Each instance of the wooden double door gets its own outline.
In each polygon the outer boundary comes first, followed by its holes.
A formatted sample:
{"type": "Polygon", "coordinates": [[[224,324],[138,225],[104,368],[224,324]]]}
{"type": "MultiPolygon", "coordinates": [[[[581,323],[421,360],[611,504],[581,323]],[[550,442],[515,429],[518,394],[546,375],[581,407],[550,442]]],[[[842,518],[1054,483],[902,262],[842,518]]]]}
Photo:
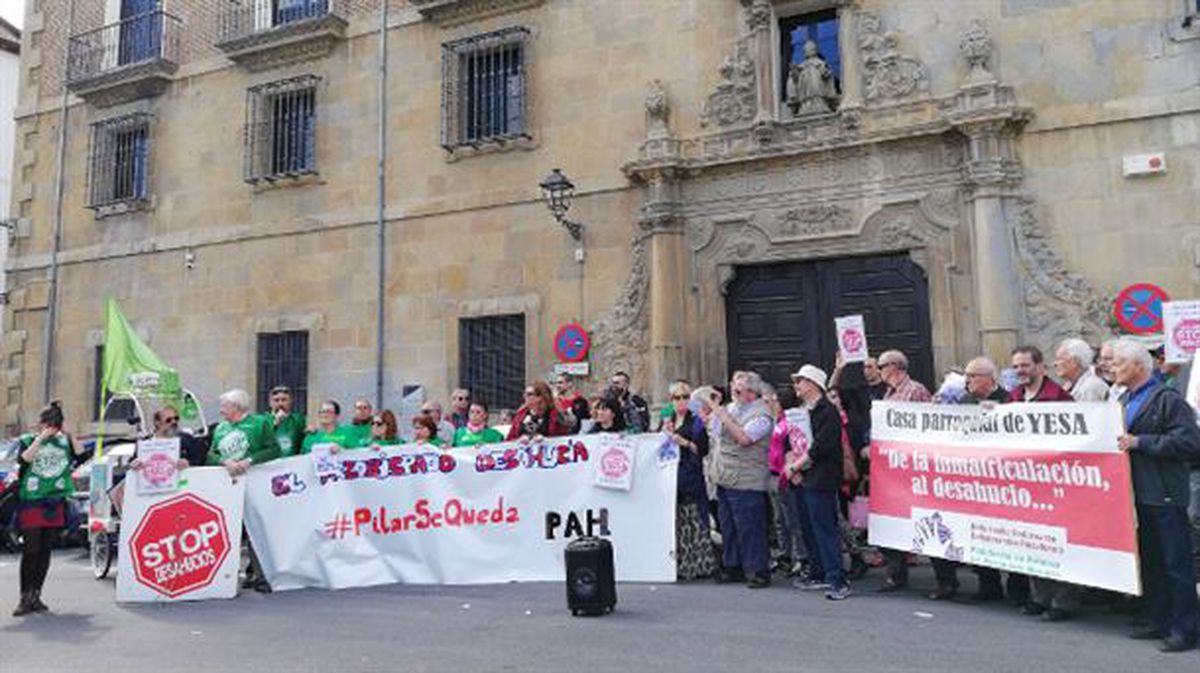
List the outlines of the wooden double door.
{"type": "Polygon", "coordinates": [[[911,376],[927,385],[933,382],[933,368],[927,280],[924,271],[905,254],[884,255],[738,267],[727,293],[726,317],[729,370],[753,370],[777,387],[790,387],[790,374],[808,362],[832,373],[837,349],[834,317],[863,314],[872,356],[888,349],[899,349],[909,357],[911,376]]]}

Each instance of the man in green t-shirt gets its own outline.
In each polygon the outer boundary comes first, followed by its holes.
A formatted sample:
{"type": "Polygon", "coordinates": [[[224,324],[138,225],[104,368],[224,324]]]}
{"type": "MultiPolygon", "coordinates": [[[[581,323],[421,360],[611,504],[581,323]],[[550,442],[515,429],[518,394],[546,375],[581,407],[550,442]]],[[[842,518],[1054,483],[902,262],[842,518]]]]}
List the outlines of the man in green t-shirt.
{"type": "Polygon", "coordinates": [[[300,453],[305,429],[305,416],[293,411],[293,398],[290,390],[287,386],[279,385],[270,390],[269,401],[276,439],[281,457],[286,457],[300,453]]]}
{"type": "Polygon", "coordinates": [[[355,402],[350,424],[343,426],[339,429],[343,435],[347,437],[352,442],[352,446],[346,448],[357,448],[369,445],[371,433],[371,422],[374,416],[372,403],[367,398],[358,398],[355,402]]]}
{"type": "Polygon", "coordinates": [[[222,394],[219,399],[219,407],[222,420],[213,432],[211,448],[207,458],[208,465],[224,465],[232,476],[244,474],[251,465],[263,463],[278,458],[280,454],[273,424],[268,416],[249,414],[250,396],[245,390],[235,389],[222,394]]]}

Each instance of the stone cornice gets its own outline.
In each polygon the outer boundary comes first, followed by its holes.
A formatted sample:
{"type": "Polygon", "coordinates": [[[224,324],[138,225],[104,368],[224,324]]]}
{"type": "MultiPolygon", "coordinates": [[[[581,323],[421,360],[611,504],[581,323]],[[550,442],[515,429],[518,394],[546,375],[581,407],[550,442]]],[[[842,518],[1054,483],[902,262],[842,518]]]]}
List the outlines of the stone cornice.
{"type": "Polygon", "coordinates": [[[421,15],[442,27],[453,27],[507,13],[540,6],[545,0],[409,0],[421,15]]]}

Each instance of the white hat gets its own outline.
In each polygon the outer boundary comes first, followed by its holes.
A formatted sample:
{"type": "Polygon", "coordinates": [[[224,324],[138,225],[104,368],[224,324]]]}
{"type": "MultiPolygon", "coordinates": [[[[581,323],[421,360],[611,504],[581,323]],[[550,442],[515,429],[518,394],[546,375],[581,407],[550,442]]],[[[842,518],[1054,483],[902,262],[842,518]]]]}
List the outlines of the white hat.
{"type": "Polygon", "coordinates": [[[809,364],[805,364],[797,372],[791,375],[793,381],[802,378],[809,380],[818,386],[822,391],[826,391],[827,375],[822,369],[809,364]]]}

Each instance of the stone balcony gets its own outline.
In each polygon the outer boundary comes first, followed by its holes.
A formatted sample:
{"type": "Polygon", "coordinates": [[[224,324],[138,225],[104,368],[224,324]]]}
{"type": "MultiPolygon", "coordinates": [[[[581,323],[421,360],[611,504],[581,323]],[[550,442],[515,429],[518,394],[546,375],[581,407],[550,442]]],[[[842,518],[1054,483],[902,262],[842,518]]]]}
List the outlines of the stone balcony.
{"type": "Polygon", "coordinates": [[[252,71],[261,71],[300,61],[322,57],[329,53],[339,41],[344,40],[347,25],[346,0],[234,0],[221,9],[217,45],[231,60],[252,71]]]}
{"type": "Polygon", "coordinates": [[[106,107],[161,94],[171,80],[177,68],[181,30],[180,19],[162,11],[153,11],[71,37],[68,46],[67,86],[70,91],[97,107],[106,107]]]}

